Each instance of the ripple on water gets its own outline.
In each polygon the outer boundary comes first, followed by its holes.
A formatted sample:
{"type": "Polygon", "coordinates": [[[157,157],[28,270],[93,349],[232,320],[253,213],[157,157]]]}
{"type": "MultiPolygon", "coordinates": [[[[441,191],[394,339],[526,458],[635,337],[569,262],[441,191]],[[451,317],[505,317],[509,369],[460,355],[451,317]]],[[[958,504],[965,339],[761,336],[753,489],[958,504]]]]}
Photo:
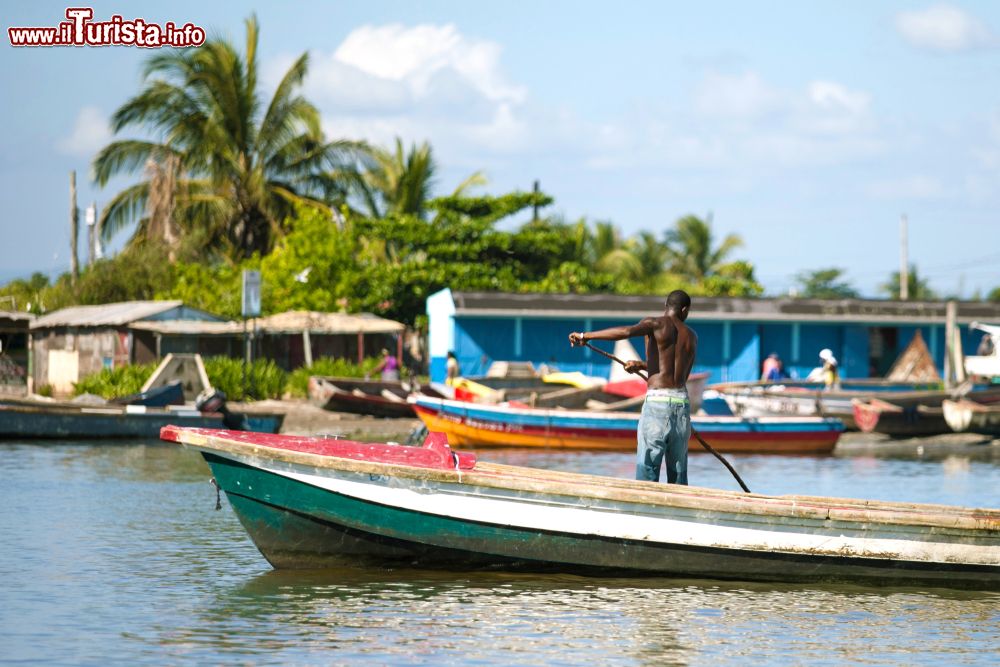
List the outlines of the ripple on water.
{"type": "MultiPolygon", "coordinates": [[[[442,573],[400,570],[331,570],[320,572],[273,572],[259,555],[225,502],[218,513],[205,464],[182,449],[149,445],[65,445],[0,447],[0,508],[0,573],[5,583],[0,615],[0,638],[5,660],[79,664],[320,664],[366,662],[378,664],[749,664],[991,664],[1000,620],[1000,595],[912,589],[879,590],[656,579],[624,579],[491,573],[442,573]]],[[[827,492],[863,498],[876,492],[911,499],[997,506],[1000,470],[998,463],[973,460],[967,464],[916,460],[771,457],[730,457],[754,489],[778,492],[827,492]]],[[[481,457],[505,462],[627,476],[633,462],[629,454],[546,452],[484,452],[481,457]]],[[[692,456],[692,472],[707,485],[729,488],[728,475],[712,457],[692,456]]]]}

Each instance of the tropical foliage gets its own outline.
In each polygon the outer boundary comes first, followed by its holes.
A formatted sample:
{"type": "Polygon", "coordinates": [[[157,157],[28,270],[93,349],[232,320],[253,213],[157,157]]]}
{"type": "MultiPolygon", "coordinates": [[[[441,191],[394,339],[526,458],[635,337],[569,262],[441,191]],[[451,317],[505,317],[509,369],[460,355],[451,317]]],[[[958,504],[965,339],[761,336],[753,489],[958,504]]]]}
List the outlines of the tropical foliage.
{"type": "Polygon", "coordinates": [[[280,237],[295,203],[345,200],[350,184],[342,177],[365,152],[363,143],[326,140],[320,128],[319,111],[298,93],[308,68],[308,54],[300,55],[283,76],[270,100],[262,100],[258,87],[258,24],[252,17],[246,21],[245,47],[242,53],[224,39],[211,39],[198,49],[167,50],[146,60],[144,88],[115,112],[111,121],[116,134],[130,128],[142,128],[151,139],[120,139],[105,147],[94,161],[95,180],[103,186],[119,174],[145,170],[147,178],[117,194],[103,210],[101,228],[106,240],[137,221],[132,242],[156,239],[174,246],[185,240],[200,250],[208,249],[236,259],[269,252],[276,237],[280,237]]]}
{"type": "MultiPolygon", "coordinates": [[[[908,300],[933,300],[938,298],[937,294],[929,285],[926,279],[921,277],[918,272],[916,265],[910,264],[907,277],[908,300]]],[[[888,281],[881,286],[881,290],[892,299],[900,299],[900,272],[896,271],[891,273],[888,281]]]]}
{"type": "MultiPolygon", "coordinates": [[[[473,173],[445,196],[435,196],[439,170],[430,143],[373,147],[359,141],[327,139],[321,130],[318,110],[300,93],[309,66],[307,53],[294,60],[269,98],[262,95],[258,79],[258,24],[251,16],[240,48],[219,37],[196,49],[163,51],[145,61],[141,90],[113,113],[115,140],[98,153],[93,164],[95,181],[102,186],[121,175],[138,175],[138,181],[115,195],[103,209],[102,232],[105,239],[129,231],[131,239],[117,256],[92,263],[72,282],[67,274],[51,282],[42,274],[0,288],[19,308],[41,313],[69,305],[167,297],[228,317],[239,316],[240,280],[243,269],[261,270],[264,314],[296,309],[377,313],[411,324],[421,324],[427,296],[442,288],[532,292],[660,294],[682,287],[697,295],[757,296],[763,292],[751,264],[732,255],[743,243],[736,234],[715,239],[710,220],[687,214],[668,226],[626,234],[611,221],[568,220],[538,214],[554,202],[544,192],[472,193],[470,187],[486,184],[481,172],[473,173]]],[[[270,393],[277,381],[263,370],[253,393],[270,393]]],[[[218,361],[220,378],[236,372],[218,361]]]]}
{"type": "Polygon", "coordinates": [[[800,273],[795,277],[801,288],[798,295],[804,298],[827,299],[856,298],[860,295],[850,284],[841,279],[844,273],[844,269],[834,268],[826,268],[800,273]]]}

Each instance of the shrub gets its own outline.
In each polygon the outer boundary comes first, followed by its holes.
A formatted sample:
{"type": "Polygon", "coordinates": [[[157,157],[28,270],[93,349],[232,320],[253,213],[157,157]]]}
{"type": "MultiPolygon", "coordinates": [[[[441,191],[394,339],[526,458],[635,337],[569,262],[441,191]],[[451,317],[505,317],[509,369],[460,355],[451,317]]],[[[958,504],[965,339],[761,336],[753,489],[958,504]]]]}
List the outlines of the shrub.
{"type": "Polygon", "coordinates": [[[258,400],[269,398],[279,398],[283,395],[288,378],[288,374],[269,359],[256,359],[246,368],[246,376],[244,381],[244,365],[242,360],[225,357],[211,357],[203,360],[210,384],[215,388],[223,391],[229,400],[237,401],[258,400]]]}
{"type": "Polygon", "coordinates": [[[142,386],[149,378],[157,366],[156,362],[148,364],[127,365],[109,369],[107,368],[86,377],[74,384],[73,395],[88,393],[95,394],[107,399],[123,396],[139,392],[142,386]]]}
{"type": "Polygon", "coordinates": [[[360,378],[370,373],[380,363],[380,358],[365,358],[360,366],[348,359],[342,358],[321,357],[315,360],[312,366],[304,366],[293,371],[289,377],[288,390],[292,396],[301,397],[307,396],[309,377],[315,375],[341,377],[353,377],[360,378]]]}

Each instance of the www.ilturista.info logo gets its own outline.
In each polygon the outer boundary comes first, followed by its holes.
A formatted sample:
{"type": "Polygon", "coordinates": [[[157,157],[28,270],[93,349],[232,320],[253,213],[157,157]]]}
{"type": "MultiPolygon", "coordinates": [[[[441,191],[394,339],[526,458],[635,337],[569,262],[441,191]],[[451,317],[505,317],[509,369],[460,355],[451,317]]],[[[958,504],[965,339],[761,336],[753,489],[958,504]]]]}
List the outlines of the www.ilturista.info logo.
{"type": "Polygon", "coordinates": [[[54,27],[8,27],[8,34],[11,45],[16,47],[63,46],[135,46],[147,48],[200,46],[205,42],[206,34],[204,29],[191,23],[178,26],[173,22],[162,24],[150,23],[140,18],[125,20],[121,15],[113,15],[109,21],[92,21],[94,13],[92,8],[82,7],[66,8],[65,15],[67,19],[54,27]]]}

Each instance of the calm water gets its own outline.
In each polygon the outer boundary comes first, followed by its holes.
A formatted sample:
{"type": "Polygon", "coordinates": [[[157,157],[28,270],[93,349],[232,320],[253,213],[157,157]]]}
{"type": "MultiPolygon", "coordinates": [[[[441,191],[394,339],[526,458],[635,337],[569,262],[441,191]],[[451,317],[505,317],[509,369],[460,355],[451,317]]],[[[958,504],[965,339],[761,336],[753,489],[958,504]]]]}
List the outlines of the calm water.
{"type": "MultiPolygon", "coordinates": [[[[939,590],[793,586],[664,579],[599,579],[578,577],[356,570],[291,573],[272,571],[247,538],[225,501],[217,513],[208,470],[198,455],[168,444],[0,444],[0,659],[1,663],[90,664],[443,664],[781,664],[996,664],[1000,641],[1000,594],[939,590]]],[[[808,493],[1000,507],[1000,446],[985,446],[913,457],[877,457],[865,453],[833,458],[729,457],[753,490],[768,493],[808,493]]],[[[489,460],[629,477],[633,463],[629,454],[580,454],[505,451],[479,454],[489,460]]],[[[691,478],[704,486],[736,488],[724,468],[709,455],[692,458],[691,478]]]]}

